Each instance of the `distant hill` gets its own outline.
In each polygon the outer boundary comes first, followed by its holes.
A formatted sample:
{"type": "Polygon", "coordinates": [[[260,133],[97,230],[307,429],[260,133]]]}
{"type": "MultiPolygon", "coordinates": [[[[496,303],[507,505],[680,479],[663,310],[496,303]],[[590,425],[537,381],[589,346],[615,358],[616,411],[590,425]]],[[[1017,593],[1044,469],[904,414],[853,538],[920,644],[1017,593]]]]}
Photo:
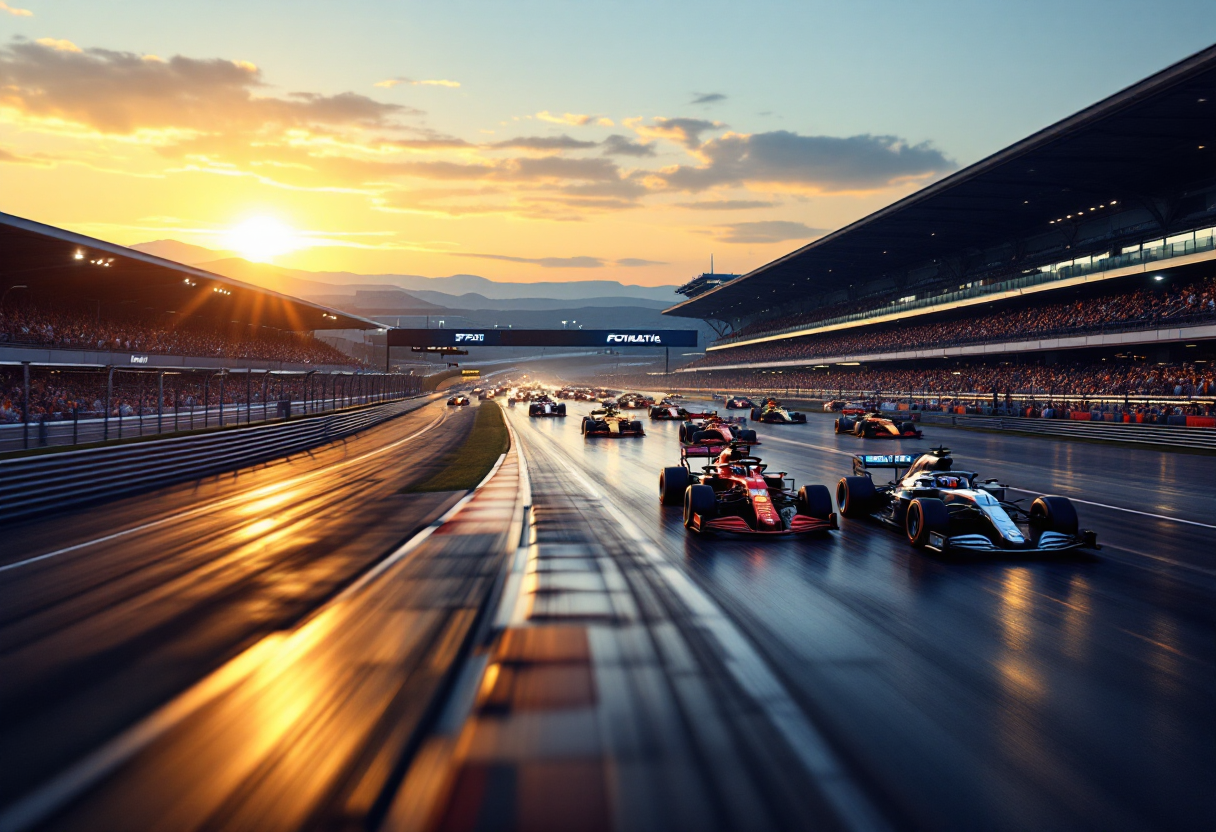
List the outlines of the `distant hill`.
{"type": "Polygon", "coordinates": [[[579,306],[624,305],[663,308],[678,301],[673,285],[654,287],[626,284],[614,280],[521,282],[501,282],[470,274],[431,277],[403,274],[381,274],[367,275],[348,272],[312,272],[247,261],[230,251],[214,250],[169,239],[137,244],[131,248],[178,262],[199,267],[268,288],[303,297],[320,295],[331,296],[395,287],[405,290],[418,299],[450,308],[559,308],[548,304],[555,300],[568,307],[572,301],[579,306]],[[520,305],[498,305],[502,301],[519,301],[520,305]]]}
{"type": "Polygon", "coordinates": [[[201,246],[192,245],[169,239],[136,244],[129,247],[154,256],[193,266],[203,263],[237,256],[235,252],[209,249],[201,246]]]}

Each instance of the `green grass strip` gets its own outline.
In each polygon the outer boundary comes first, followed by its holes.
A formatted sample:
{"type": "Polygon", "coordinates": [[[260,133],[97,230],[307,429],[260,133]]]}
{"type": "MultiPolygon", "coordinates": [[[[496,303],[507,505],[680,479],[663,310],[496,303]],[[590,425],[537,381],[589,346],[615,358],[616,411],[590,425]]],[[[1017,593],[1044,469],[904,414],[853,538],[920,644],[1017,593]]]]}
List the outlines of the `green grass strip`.
{"type": "Polygon", "coordinates": [[[473,427],[463,444],[441,457],[439,472],[420,482],[402,489],[400,493],[414,493],[465,490],[471,490],[485,478],[499,458],[509,447],[509,436],[499,404],[489,401],[484,401],[478,406],[473,427]]]}

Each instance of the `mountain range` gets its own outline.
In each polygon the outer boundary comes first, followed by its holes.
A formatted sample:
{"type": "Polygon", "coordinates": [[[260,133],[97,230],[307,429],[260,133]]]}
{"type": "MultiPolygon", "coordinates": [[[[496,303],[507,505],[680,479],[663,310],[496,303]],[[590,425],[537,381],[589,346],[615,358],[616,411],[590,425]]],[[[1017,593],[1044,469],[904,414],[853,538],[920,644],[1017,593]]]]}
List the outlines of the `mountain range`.
{"type": "Polygon", "coordinates": [[[415,308],[422,310],[431,306],[452,309],[541,310],[623,306],[662,309],[678,301],[674,285],[648,287],[607,280],[523,283],[494,281],[478,275],[458,274],[442,277],[401,274],[359,274],[348,272],[314,272],[246,261],[230,251],[216,250],[166,239],[132,245],[134,249],[268,288],[330,305],[348,306],[357,291],[382,291],[395,288],[403,290],[419,302],[415,308]]]}

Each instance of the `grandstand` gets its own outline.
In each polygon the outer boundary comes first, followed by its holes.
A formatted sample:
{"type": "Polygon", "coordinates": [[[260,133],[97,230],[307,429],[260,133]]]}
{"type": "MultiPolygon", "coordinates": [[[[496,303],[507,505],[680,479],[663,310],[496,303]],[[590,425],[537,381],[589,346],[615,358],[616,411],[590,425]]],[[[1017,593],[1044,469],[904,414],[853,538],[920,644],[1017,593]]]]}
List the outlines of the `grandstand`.
{"type": "MultiPolygon", "coordinates": [[[[877,374],[887,380],[909,373],[961,375],[967,369],[1022,365],[1112,366],[1123,363],[1168,367],[1203,386],[1216,344],[1216,47],[1212,47],[852,224],[734,280],[693,292],[663,314],[705,319],[721,334],[702,358],[676,372],[708,375],[701,386],[759,386],[759,373],[784,372],[813,383],[815,373],[877,374]]],[[[1146,378],[1148,371],[1119,370],[1119,378],[1146,378]]]]}

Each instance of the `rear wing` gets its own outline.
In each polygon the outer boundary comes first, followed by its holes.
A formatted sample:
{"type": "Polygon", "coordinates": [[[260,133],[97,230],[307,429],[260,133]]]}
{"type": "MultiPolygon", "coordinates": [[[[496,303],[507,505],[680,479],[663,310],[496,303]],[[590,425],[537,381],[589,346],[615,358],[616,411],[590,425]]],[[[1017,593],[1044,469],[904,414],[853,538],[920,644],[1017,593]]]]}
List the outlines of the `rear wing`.
{"type": "Polygon", "coordinates": [[[916,454],[860,454],[853,457],[853,475],[861,476],[871,469],[895,469],[895,478],[898,478],[900,469],[906,469],[911,466],[920,455],[916,454]]]}
{"type": "Polygon", "coordinates": [[[712,459],[716,458],[727,448],[743,451],[746,454],[750,454],[751,445],[760,443],[745,443],[737,441],[727,442],[718,440],[695,445],[683,446],[681,450],[682,459],[703,458],[712,459]]]}

